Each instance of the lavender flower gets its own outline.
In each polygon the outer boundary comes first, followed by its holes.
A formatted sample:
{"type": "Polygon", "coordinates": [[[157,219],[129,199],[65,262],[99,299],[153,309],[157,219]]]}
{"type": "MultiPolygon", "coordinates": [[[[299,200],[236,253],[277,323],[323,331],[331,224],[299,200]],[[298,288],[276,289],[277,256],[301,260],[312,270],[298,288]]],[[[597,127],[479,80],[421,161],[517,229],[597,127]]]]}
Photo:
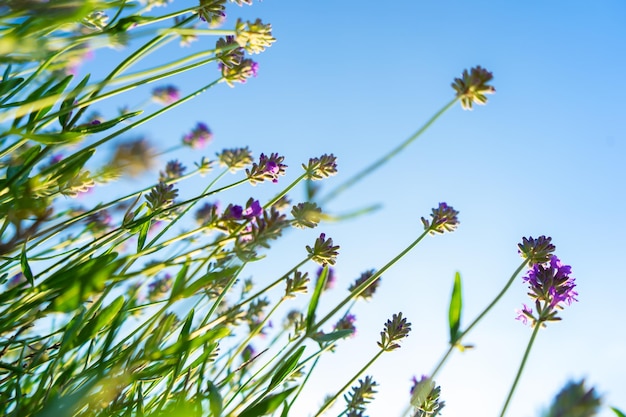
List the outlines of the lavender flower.
{"type": "Polygon", "coordinates": [[[263,214],[263,208],[260,204],[258,200],[253,200],[254,199],[249,199],[246,205],[246,209],[243,212],[243,217],[247,219],[251,219],[259,217],[263,214]]]}
{"type": "Polygon", "coordinates": [[[200,0],[200,5],[197,11],[200,19],[208,23],[210,27],[218,26],[226,19],[225,6],[226,0],[200,0]]]}
{"type": "MultiPolygon", "coordinates": [[[[571,277],[571,266],[562,264],[559,258],[553,255],[547,263],[541,264],[534,264],[523,279],[529,286],[529,296],[535,300],[535,305],[537,309],[537,316],[532,315],[532,310],[525,306],[521,313],[535,322],[555,321],[560,319],[556,315],[558,309],[563,309],[564,304],[570,305],[574,301],[579,301],[575,298],[579,295],[575,290],[575,278],[571,277]]],[[[518,317],[522,322],[526,321],[518,315],[518,317]]]]}
{"type": "Polygon", "coordinates": [[[529,324],[528,323],[529,317],[532,321],[533,317],[533,310],[524,303],[522,309],[518,310],[516,310],[517,315],[515,319],[520,321],[525,325],[529,324]]]}
{"type": "Polygon", "coordinates": [[[470,72],[464,70],[461,78],[456,78],[452,84],[452,88],[456,91],[456,95],[460,100],[463,109],[472,110],[474,104],[484,105],[487,101],[486,94],[495,94],[495,88],[488,84],[493,78],[493,74],[480,66],[471,68],[470,72]]]}
{"type": "Polygon", "coordinates": [[[356,327],[354,324],[356,320],[356,316],[352,314],[348,314],[343,317],[334,325],[333,330],[351,330],[350,338],[356,336],[356,327]]]}
{"type": "Polygon", "coordinates": [[[172,85],[170,85],[154,88],[152,94],[152,100],[158,103],[163,105],[167,105],[171,104],[175,102],[180,98],[180,94],[179,89],[172,85]]]}
{"type": "Polygon", "coordinates": [[[306,248],[309,255],[312,260],[317,263],[323,266],[327,264],[334,265],[336,261],[336,257],[338,253],[339,246],[334,246],[332,238],[326,239],[326,235],[322,232],[317,240],[316,240],[313,248],[307,245],[306,248]]]}
{"type": "Polygon", "coordinates": [[[194,129],[183,137],[183,144],[190,147],[194,149],[201,149],[205,147],[211,140],[213,135],[211,131],[206,124],[199,122],[194,129]]]}
{"type": "Polygon", "coordinates": [[[310,158],[308,164],[309,165],[302,164],[302,168],[306,171],[307,177],[310,180],[320,180],[335,175],[337,171],[336,157],[332,154],[325,154],[318,158],[310,158]]]}
{"type": "Polygon", "coordinates": [[[176,160],[173,160],[166,163],[165,171],[161,171],[159,177],[159,181],[162,182],[179,178],[185,173],[186,167],[180,162],[176,160]]]}
{"type": "MultiPolygon", "coordinates": [[[[377,288],[381,281],[382,277],[378,277],[366,288],[357,296],[365,300],[370,300],[375,293],[377,288]]],[[[355,290],[368,280],[374,275],[376,271],[375,269],[371,269],[362,273],[351,286],[347,289],[351,292],[355,290]]]]}
{"type": "Polygon", "coordinates": [[[222,217],[223,220],[241,220],[243,217],[243,210],[242,206],[229,204],[225,210],[222,217]]]}
{"type": "Polygon", "coordinates": [[[431,234],[439,233],[442,234],[445,232],[451,232],[455,230],[459,224],[458,217],[459,212],[455,210],[444,202],[438,204],[438,208],[432,210],[432,223],[423,217],[421,219],[425,229],[431,234]]]}
{"type": "Polygon", "coordinates": [[[235,172],[239,170],[244,168],[253,162],[252,154],[248,147],[243,148],[224,149],[221,153],[217,154],[220,164],[220,165],[228,167],[231,172],[235,172]]]}
{"type": "Polygon", "coordinates": [[[217,203],[213,204],[210,203],[206,203],[196,211],[195,215],[195,219],[198,224],[202,227],[207,226],[213,223],[217,220],[218,216],[218,211],[219,207],[217,203]]]}
{"type": "Polygon", "coordinates": [[[274,183],[278,183],[278,177],[285,175],[285,170],[288,166],[282,163],[285,157],[280,156],[276,153],[272,153],[269,157],[262,153],[260,156],[258,164],[254,163],[250,169],[246,169],[246,173],[249,180],[252,185],[263,181],[270,180],[274,183]]]}
{"type": "Polygon", "coordinates": [[[228,36],[225,38],[220,38],[216,43],[216,49],[217,51],[215,55],[218,61],[218,67],[221,71],[224,66],[228,68],[233,68],[241,64],[244,58],[244,52],[243,48],[239,47],[234,36],[228,36]]]}
{"type": "Polygon", "coordinates": [[[522,239],[522,243],[518,244],[518,252],[523,259],[528,259],[530,266],[545,263],[549,261],[552,254],[556,248],[551,242],[552,238],[548,237],[542,235],[535,239],[531,237],[522,239]]]}
{"type": "Polygon", "coordinates": [[[308,202],[298,204],[292,208],[291,213],[294,218],[292,222],[293,226],[297,228],[313,228],[317,226],[321,219],[322,215],[322,210],[318,207],[316,203],[308,202]]]}
{"type": "Polygon", "coordinates": [[[217,67],[221,70],[223,79],[230,87],[234,87],[234,82],[245,84],[250,77],[256,77],[258,72],[258,63],[250,59],[243,59],[241,63],[233,67],[229,67],[220,62],[217,67]]]}

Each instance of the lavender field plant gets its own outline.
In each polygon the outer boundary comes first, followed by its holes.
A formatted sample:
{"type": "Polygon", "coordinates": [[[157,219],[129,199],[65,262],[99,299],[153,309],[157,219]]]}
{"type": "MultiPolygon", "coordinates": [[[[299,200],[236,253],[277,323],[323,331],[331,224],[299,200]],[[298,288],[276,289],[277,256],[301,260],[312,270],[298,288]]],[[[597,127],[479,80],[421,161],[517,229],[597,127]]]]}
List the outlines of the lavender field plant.
{"type": "MultiPolygon", "coordinates": [[[[341,219],[325,209],[330,201],[370,175],[412,144],[447,110],[459,104],[466,111],[487,103],[488,95],[495,93],[492,73],[480,66],[464,70],[452,83],[452,98],[411,136],[357,173],[329,189],[316,184],[338,173],[338,161],[331,151],[300,162],[288,162],[280,153],[255,153],[247,147],[227,146],[212,156],[200,156],[189,168],[172,154],[190,149],[198,156],[214,139],[207,120],[190,127],[178,141],[161,150],[145,139],[128,139],[130,132],[156,118],[168,118],[173,108],[193,105],[193,99],[222,83],[238,89],[259,72],[254,57],[273,45],[272,26],[259,19],[225,24],[227,7],[251,5],[252,0],[201,0],[195,6],[163,13],[166,1],[88,0],[0,0],[0,257],[0,414],[8,416],[290,416],[299,399],[313,395],[306,384],[322,358],[348,338],[357,337],[353,306],[374,297],[383,275],[421,242],[456,231],[460,212],[445,202],[433,202],[434,209],[414,225],[422,230],[404,250],[379,268],[364,271],[330,310],[321,301],[333,284],[339,245],[322,230],[325,222],[341,219]],[[246,275],[250,264],[262,261],[277,239],[289,239],[288,233],[319,227],[317,238],[302,248],[300,259],[287,260],[263,286],[246,275]],[[114,48],[123,57],[101,80],[84,73],[83,61],[102,48],[114,48]],[[175,87],[174,78],[206,65],[206,83],[187,93],[175,87]],[[123,106],[113,115],[110,105],[141,91],[147,92],[138,107],[123,106]],[[158,53],[158,49],[171,42],[181,44],[180,56],[158,53]],[[228,202],[229,189],[247,189],[248,199],[228,202]],[[192,42],[208,46],[202,52],[186,53],[184,47],[192,42]],[[273,187],[274,197],[265,200],[256,194],[260,188],[273,187]],[[123,185],[103,194],[97,191],[112,181],[123,185]],[[205,189],[195,189],[192,179],[203,175],[205,189]],[[299,172],[293,181],[284,184],[287,169],[299,172]],[[157,157],[170,158],[164,167],[156,167],[157,157]],[[152,178],[145,186],[135,179],[141,176],[152,178]]],[[[518,319],[532,328],[529,343],[500,414],[504,416],[539,330],[559,320],[558,312],[578,300],[572,268],[560,262],[550,237],[523,237],[516,249],[523,259],[493,299],[473,321],[464,324],[461,274],[454,276],[451,300],[441,300],[449,309],[449,348],[430,372],[419,370],[406,399],[406,416],[435,416],[445,409],[445,388],[434,380],[453,352],[470,348],[465,339],[513,285],[526,285],[531,301],[520,310],[518,319]]],[[[374,362],[400,348],[416,324],[400,313],[380,318],[380,340],[368,341],[379,349],[354,375],[340,375],[338,387],[308,415],[365,416],[367,404],[375,399],[377,383],[367,371],[374,362]]],[[[582,381],[569,383],[546,412],[545,416],[594,416],[601,405],[600,395],[582,381]]]]}

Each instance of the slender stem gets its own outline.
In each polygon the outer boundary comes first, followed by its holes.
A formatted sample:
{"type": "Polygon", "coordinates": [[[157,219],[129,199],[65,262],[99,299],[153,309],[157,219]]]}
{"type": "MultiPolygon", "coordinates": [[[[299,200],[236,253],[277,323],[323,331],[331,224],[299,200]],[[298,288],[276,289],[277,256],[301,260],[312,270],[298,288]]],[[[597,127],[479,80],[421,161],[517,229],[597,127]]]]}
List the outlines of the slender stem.
{"type": "Polygon", "coordinates": [[[354,375],[343,387],[336,391],[334,395],[324,403],[324,404],[315,415],[315,417],[319,416],[329,409],[340,395],[346,390],[347,390],[354,381],[373,364],[385,351],[381,349],[375,356],[354,375]]]}
{"type": "Polygon", "coordinates": [[[447,351],[430,374],[430,378],[434,378],[435,376],[441,369],[453,350],[470,331],[497,303],[501,299],[511,286],[515,279],[528,263],[525,259],[513,273],[503,288],[487,307],[479,314],[477,318],[473,320],[469,326],[453,341],[452,340],[447,351]]]}
{"type": "Polygon", "coordinates": [[[312,258],[308,257],[302,261],[292,268],[286,273],[264,288],[253,295],[242,301],[232,308],[234,309],[239,308],[252,301],[258,298],[259,296],[275,287],[277,285],[288,277],[295,271],[311,259],[312,258]]]}
{"type": "Polygon", "coordinates": [[[421,128],[399,145],[383,156],[338,186],[327,195],[321,199],[320,203],[323,204],[327,203],[335,198],[340,194],[379,168],[398,154],[423,134],[434,122],[457,102],[458,98],[456,97],[452,100],[431,117],[421,128]]]}
{"type": "Polygon", "coordinates": [[[378,271],[365,281],[358,286],[328,314],[320,320],[302,337],[294,344],[284,357],[289,357],[308,337],[317,332],[320,327],[328,321],[340,310],[351,301],[355,299],[383,274],[387,270],[397,262],[411,250],[427,235],[431,232],[430,228],[424,231],[421,235],[401,252],[378,271]]]}
{"type": "Polygon", "coordinates": [[[318,330],[323,324],[329,320],[348,303],[357,297],[363,292],[386,271],[403,257],[417,245],[431,230],[427,229],[414,241],[395,257],[365,281],[358,286],[332,310],[323,318],[317,322],[311,331],[314,332],[318,330]]]}
{"type": "Polygon", "coordinates": [[[503,417],[512,398],[513,394],[520,379],[523,370],[530,353],[532,346],[540,328],[542,325],[542,321],[537,321],[535,324],[534,329],[526,349],[519,368],[506,400],[501,412],[498,416],[503,417]]]}

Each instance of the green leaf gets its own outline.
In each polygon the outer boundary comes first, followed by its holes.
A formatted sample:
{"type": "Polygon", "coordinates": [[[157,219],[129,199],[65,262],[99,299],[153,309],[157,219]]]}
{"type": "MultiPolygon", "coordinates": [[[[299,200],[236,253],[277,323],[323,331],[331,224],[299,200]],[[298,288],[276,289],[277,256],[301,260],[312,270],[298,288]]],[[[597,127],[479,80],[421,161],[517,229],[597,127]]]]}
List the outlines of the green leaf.
{"type": "Polygon", "coordinates": [[[28,176],[36,160],[39,156],[41,151],[41,146],[35,145],[19,155],[19,163],[14,165],[9,165],[6,169],[6,181],[12,181],[12,188],[16,189],[20,185],[28,180],[28,176]],[[29,165],[31,166],[23,172],[20,172],[29,165]],[[14,178],[21,173],[21,177],[14,179],[14,178]]]}
{"type": "MultiPolygon", "coordinates": [[[[74,75],[68,75],[41,95],[41,98],[54,96],[60,94],[65,89],[72,79],[74,75]]],[[[54,106],[51,104],[36,110],[32,111],[29,117],[28,124],[35,122],[42,119],[51,109],[54,106]]]]}
{"type": "Polygon", "coordinates": [[[209,404],[211,412],[211,417],[220,417],[222,413],[223,407],[223,400],[221,395],[217,387],[209,380],[207,388],[208,392],[209,404]]]}
{"type": "Polygon", "coordinates": [[[190,263],[190,259],[187,259],[185,263],[178,273],[174,281],[172,288],[170,299],[172,303],[183,290],[186,282],[186,277],[189,267],[190,263]]]}
{"type": "Polygon", "coordinates": [[[148,221],[144,222],[141,226],[139,230],[139,233],[137,245],[137,252],[140,252],[144,247],[148,232],[150,228],[152,223],[150,218],[148,218],[148,221]]]}
{"type": "Polygon", "coordinates": [[[354,330],[346,329],[341,330],[337,330],[330,333],[324,334],[318,334],[311,336],[313,340],[319,343],[324,343],[333,342],[340,339],[343,339],[352,335],[354,330]]]}
{"type": "Polygon", "coordinates": [[[271,395],[266,397],[262,400],[255,404],[253,404],[240,413],[238,417],[255,417],[268,415],[274,412],[291,393],[299,387],[293,387],[277,394],[271,395]]]}
{"type": "Polygon", "coordinates": [[[458,338],[461,318],[462,306],[462,292],[461,277],[459,272],[456,272],[449,310],[450,343],[452,345],[456,344],[458,338]]]}
{"type": "Polygon", "coordinates": [[[107,327],[111,322],[113,318],[121,309],[124,303],[124,296],[119,296],[110,304],[101,310],[90,320],[87,323],[79,333],[72,344],[72,347],[81,345],[90,340],[96,335],[107,327]]]}
{"type": "Polygon", "coordinates": [[[190,283],[188,287],[181,290],[179,294],[179,298],[186,298],[194,295],[200,290],[206,287],[213,282],[229,276],[233,275],[240,269],[239,265],[234,267],[228,267],[221,270],[213,272],[209,272],[195,281],[190,283]]]}
{"type": "Polygon", "coordinates": [[[2,96],[8,93],[24,81],[24,78],[10,78],[12,79],[8,79],[1,81],[0,82],[0,96],[2,96]]]}
{"type": "Polygon", "coordinates": [[[619,417],[626,417],[626,414],[618,409],[614,407],[611,407],[611,410],[619,417]]]}
{"type": "Polygon", "coordinates": [[[95,293],[101,292],[105,287],[107,280],[111,278],[113,273],[124,263],[124,259],[117,259],[117,253],[111,253],[90,259],[78,264],[56,272],[41,284],[42,290],[49,289],[53,289],[58,290],[53,292],[53,298],[49,308],[53,311],[60,312],[70,312],[74,310],[95,293]]]}
{"type": "Polygon", "coordinates": [[[327,264],[323,269],[316,283],[316,286],[310,300],[308,308],[307,317],[307,334],[311,332],[315,324],[315,314],[319,301],[321,294],[325,287],[328,276],[329,268],[327,264]]]}
{"type": "Polygon", "coordinates": [[[300,359],[305,349],[305,346],[302,346],[287,359],[275,372],[272,378],[268,387],[267,392],[270,392],[282,383],[292,374],[294,370],[297,366],[300,359]]]}
{"type": "Polygon", "coordinates": [[[31,287],[34,287],[34,278],[30,267],[28,261],[26,253],[26,243],[23,244],[22,249],[20,260],[21,269],[24,276],[28,281],[30,283],[31,287]]]}
{"type": "Polygon", "coordinates": [[[66,97],[62,103],[60,107],[60,113],[58,119],[62,127],[66,130],[71,114],[71,110],[74,106],[76,98],[84,88],[88,82],[91,74],[87,74],[74,88],[66,97]]]}
{"type": "Polygon", "coordinates": [[[150,353],[150,359],[154,360],[170,356],[175,356],[177,357],[185,353],[190,353],[200,346],[206,343],[211,343],[216,340],[224,338],[230,334],[230,330],[225,326],[214,328],[197,336],[196,335],[197,332],[193,332],[190,339],[186,338],[180,339],[173,344],[164,349],[157,349],[151,352],[150,353]]]}
{"type": "Polygon", "coordinates": [[[97,124],[87,124],[78,126],[71,132],[76,132],[84,134],[91,134],[104,131],[109,129],[115,126],[121,122],[127,119],[134,117],[143,113],[141,109],[140,111],[130,112],[122,115],[114,119],[104,122],[97,124]]]}
{"type": "Polygon", "coordinates": [[[57,133],[42,134],[24,133],[20,135],[25,138],[41,144],[48,145],[58,145],[75,143],[81,140],[84,136],[83,134],[76,132],[55,132],[57,133]]]}

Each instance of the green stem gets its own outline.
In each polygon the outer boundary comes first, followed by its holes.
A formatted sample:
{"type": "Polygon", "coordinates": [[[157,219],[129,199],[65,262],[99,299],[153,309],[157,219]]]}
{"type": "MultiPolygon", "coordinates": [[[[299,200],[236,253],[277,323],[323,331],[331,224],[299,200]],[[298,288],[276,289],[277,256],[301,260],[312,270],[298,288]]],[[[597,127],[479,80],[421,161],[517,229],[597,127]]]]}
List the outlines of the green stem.
{"type": "Polygon", "coordinates": [[[473,320],[469,326],[453,341],[451,342],[447,351],[436,366],[430,375],[430,379],[434,379],[435,375],[440,371],[443,365],[447,360],[453,350],[470,331],[497,303],[501,299],[511,286],[515,279],[528,263],[525,259],[513,273],[503,288],[487,307],[479,314],[477,318],[473,320]]]}
{"type": "Polygon", "coordinates": [[[423,134],[434,122],[457,102],[458,98],[455,97],[427,121],[421,128],[399,145],[383,156],[338,186],[327,195],[321,199],[320,204],[325,204],[337,197],[340,194],[364,178],[372,173],[393,158],[423,134]]]}
{"type": "Polygon", "coordinates": [[[536,321],[534,329],[526,349],[519,368],[506,400],[504,405],[499,415],[501,417],[503,417],[512,398],[513,394],[520,379],[523,370],[530,353],[532,346],[540,328],[543,322],[540,321],[536,321]]]}
{"type": "Polygon", "coordinates": [[[311,259],[312,258],[308,257],[302,261],[292,268],[286,273],[282,276],[264,288],[253,295],[242,301],[235,306],[234,309],[239,308],[252,301],[256,299],[261,295],[266,292],[270,290],[283,281],[287,278],[295,271],[311,259]]]}
{"type": "Polygon", "coordinates": [[[362,293],[386,271],[403,257],[417,245],[431,230],[430,228],[423,232],[420,236],[395,257],[365,281],[358,286],[332,310],[323,318],[316,323],[311,332],[314,333],[325,323],[329,320],[346,305],[346,304],[355,299],[362,293]]]}
{"type": "Polygon", "coordinates": [[[372,365],[385,351],[381,349],[375,356],[354,375],[341,389],[337,390],[335,394],[328,400],[324,404],[315,415],[315,417],[319,416],[329,409],[334,403],[339,396],[346,390],[347,390],[354,381],[372,365]]]}

